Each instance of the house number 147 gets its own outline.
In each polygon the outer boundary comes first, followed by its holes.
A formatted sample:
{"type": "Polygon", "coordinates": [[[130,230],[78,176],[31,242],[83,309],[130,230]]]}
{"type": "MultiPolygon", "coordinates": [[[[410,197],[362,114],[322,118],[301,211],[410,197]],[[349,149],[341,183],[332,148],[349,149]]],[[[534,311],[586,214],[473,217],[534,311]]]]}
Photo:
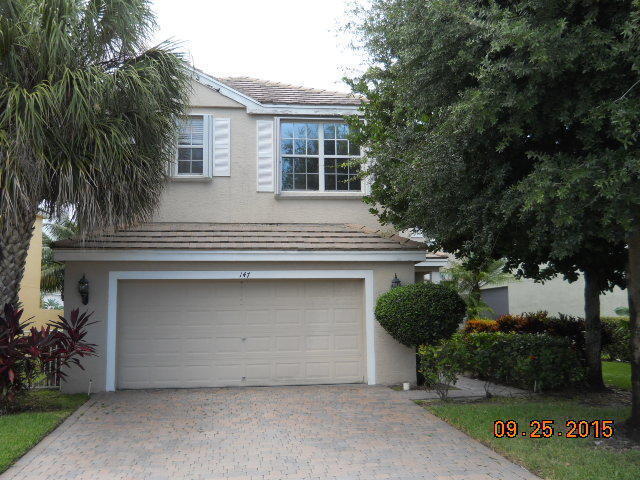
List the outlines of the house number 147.
{"type": "Polygon", "coordinates": [[[251,272],[240,272],[240,278],[249,278],[251,274],[251,272]]]}

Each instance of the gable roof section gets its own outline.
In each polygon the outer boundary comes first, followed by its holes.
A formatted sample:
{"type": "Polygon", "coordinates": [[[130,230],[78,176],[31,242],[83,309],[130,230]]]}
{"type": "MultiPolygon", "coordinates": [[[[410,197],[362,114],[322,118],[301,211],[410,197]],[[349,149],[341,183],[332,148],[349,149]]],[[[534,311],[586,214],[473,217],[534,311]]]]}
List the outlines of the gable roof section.
{"type": "Polygon", "coordinates": [[[221,78],[217,77],[217,80],[242,93],[264,104],[309,105],[360,105],[362,100],[351,94],[346,93],[301,87],[270,81],[247,77],[233,77],[221,78]]]}
{"type": "Polygon", "coordinates": [[[347,115],[358,114],[362,100],[348,93],[334,92],[295,86],[245,77],[227,78],[217,78],[197,69],[192,68],[194,79],[200,83],[245,106],[248,113],[259,114],[291,114],[314,115],[328,114],[333,115],[347,115]]]}
{"type": "Polygon", "coordinates": [[[253,224],[201,223],[147,223],[131,228],[96,234],[83,239],[64,240],[55,243],[55,249],[88,249],[149,250],[230,250],[239,251],[243,250],[326,251],[424,251],[424,245],[406,238],[357,225],[341,224],[253,224]]]}

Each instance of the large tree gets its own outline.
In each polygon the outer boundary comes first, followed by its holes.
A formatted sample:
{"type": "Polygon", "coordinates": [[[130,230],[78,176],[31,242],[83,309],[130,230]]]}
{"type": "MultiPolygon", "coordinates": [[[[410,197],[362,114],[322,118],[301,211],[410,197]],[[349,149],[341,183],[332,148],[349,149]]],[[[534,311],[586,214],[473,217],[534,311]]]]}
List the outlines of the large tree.
{"type": "MultiPolygon", "coordinates": [[[[361,78],[353,80],[354,89],[367,97],[359,133],[369,152],[367,171],[375,177],[370,200],[381,219],[402,228],[419,228],[432,240],[431,247],[464,256],[504,257],[535,279],[559,272],[571,279],[583,271],[587,285],[585,293],[589,345],[596,355],[590,355],[592,381],[599,361],[599,322],[598,293],[623,283],[628,243],[630,264],[628,279],[633,294],[633,278],[640,270],[634,268],[633,225],[640,207],[640,189],[637,140],[638,122],[637,1],[593,0],[442,1],[438,0],[374,0],[369,10],[360,12],[356,25],[372,66],[361,78]]],[[[634,406],[631,423],[640,428],[640,358],[636,355],[634,365],[634,406]]],[[[636,321],[632,320],[636,338],[640,338],[636,321]]]]}
{"type": "Polygon", "coordinates": [[[188,93],[189,77],[182,58],[169,43],[149,48],[147,42],[154,27],[154,18],[147,0],[3,0],[0,4],[0,305],[16,301],[37,209],[42,208],[53,218],[61,216],[71,207],[79,227],[83,231],[132,223],[147,218],[155,209],[163,184],[167,163],[172,158],[176,132],[176,117],[184,111],[188,93]]]}

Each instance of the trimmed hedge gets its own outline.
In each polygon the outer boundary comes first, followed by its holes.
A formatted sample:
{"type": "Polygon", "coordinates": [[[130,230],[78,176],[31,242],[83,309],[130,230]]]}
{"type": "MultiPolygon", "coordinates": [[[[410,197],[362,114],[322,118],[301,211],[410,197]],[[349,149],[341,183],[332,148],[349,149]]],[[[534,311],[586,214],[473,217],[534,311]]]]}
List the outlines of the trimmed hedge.
{"type": "Polygon", "coordinates": [[[460,296],[451,288],[437,284],[425,282],[395,288],[385,293],[378,298],[375,311],[376,319],[391,336],[401,343],[407,346],[432,345],[451,336],[462,322],[466,311],[466,305],[460,296]]]}
{"type": "MultiPolygon", "coordinates": [[[[439,349],[447,352],[446,362],[454,371],[464,371],[474,377],[493,382],[531,390],[533,389],[550,391],[563,389],[580,384],[584,381],[586,373],[580,355],[570,339],[541,334],[489,332],[456,334],[451,339],[441,342],[439,349]]],[[[421,363],[421,370],[424,375],[429,375],[430,355],[427,347],[420,350],[425,359],[421,363]]]]}
{"type": "MultiPolygon", "coordinates": [[[[584,355],[585,341],[585,322],[583,318],[560,314],[556,317],[550,316],[544,311],[525,313],[518,315],[502,315],[495,320],[483,319],[473,319],[468,321],[464,329],[465,333],[489,332],[546,334],[556,337],[561,337],[570,339],[578,350],[584,355]]],[[[602,336],[603,354],[610,343],[615,342],[613,328],[613,324],[606,322],[607,317],[602,317],[602,336]]]]}

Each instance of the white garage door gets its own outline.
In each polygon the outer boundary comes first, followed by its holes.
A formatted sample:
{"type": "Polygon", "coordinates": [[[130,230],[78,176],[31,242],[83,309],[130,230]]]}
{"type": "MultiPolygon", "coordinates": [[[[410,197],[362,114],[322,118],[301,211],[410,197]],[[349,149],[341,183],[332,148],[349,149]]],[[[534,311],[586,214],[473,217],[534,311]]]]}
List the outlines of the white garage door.
{"type": "Polygon", "coordinates": [[[351,383],[364,381],[364,333],[362,280],[261,280],[239,281],[188,280],[160,281],[120,281],[117,327],[117,388],[156,388],[255,385],[283,385],[333,383],[351,383]]]}

